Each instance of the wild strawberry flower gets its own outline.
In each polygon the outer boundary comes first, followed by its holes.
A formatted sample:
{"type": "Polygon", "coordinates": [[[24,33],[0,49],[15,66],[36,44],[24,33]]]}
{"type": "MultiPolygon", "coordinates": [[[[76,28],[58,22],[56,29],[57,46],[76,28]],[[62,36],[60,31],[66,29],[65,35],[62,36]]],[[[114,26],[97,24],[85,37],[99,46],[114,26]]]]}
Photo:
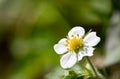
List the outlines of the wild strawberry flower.
{"type": "Polygon", "coordinates": [[[60,60],[60,64],[62,68],[67,69],[72,67],[78,62],[85,56],[93,56],[93,52],[95,48],[92,47],[96,45],[100,42],[100,37],[96,36],[96,32],[90,32],[86,35],[85,36],[85,31],[83,27],[77,26],[73,28],[68,32],[68,34],[67,38],[62,38],[58,43],[54,45],[54,49],[57,54],[61,54],[63,55],[60,60]]]}

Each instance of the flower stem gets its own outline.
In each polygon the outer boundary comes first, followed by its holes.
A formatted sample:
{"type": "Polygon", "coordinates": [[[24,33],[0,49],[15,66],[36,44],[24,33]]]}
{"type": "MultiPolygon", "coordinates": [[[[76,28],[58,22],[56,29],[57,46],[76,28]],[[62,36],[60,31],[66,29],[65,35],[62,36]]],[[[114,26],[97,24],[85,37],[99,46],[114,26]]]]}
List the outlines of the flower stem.
{"type": "Polygon", "coordinates": [[[99,77],[96,70],[91,61],[89,57],[86,56],[87,61],[91,67],[91,68],[93,71],[96,77],[99,79],[99,77]]]}

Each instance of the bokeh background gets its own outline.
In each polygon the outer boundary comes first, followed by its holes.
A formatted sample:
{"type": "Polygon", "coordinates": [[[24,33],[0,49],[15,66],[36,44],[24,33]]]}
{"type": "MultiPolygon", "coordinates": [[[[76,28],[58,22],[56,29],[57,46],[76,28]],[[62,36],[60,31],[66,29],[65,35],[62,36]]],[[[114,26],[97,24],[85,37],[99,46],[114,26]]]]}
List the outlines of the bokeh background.
{"type": "Polygon", "coordinates": [[[90,29],[97,32],[97,35],[101,37],[101,41],[96,47],[96,49],[94,53],[95,54],[92,58],[92,60],[96,67],[101,71],[105,70],[106,76],[110,79],[120,79],[120,0],[0,0],[0,79],[53,79],[57,79],[58,76],[53,74],[53,75],[49,74],[52,73],[54,69],[58,70],[61,74],[63,71],[60,72],[59,69],[60,68],[56,69],[58,67],[60,67],[59,62],[60,56],[56,54],[53,48],[53,45],[58,42],[61,38],[66,37],[67,33],[72,27],[77,26],[81,26],[85,28],[87,33],[90,29]],[[52,76],[51,78],[47,77],[52,76]]]}

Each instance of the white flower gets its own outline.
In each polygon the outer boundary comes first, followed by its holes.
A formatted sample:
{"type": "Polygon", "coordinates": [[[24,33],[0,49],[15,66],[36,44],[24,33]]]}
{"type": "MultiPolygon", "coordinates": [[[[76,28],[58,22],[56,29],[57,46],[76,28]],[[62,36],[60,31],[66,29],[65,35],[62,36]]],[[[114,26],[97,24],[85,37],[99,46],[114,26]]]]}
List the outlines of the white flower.
{"type": "Polygon", "coordinates": [[[59,41],[57,45],[56,43],[54,46],[54,50],[55,50],[57,54],[63,54],[63,55],[60,60],[60,63],[62,67],[63,68],[65,69],[73,67],[76,63],[77,62],[81,60],[84,56],[92,56],[93,54],[94,49],[93,46],[97,45],[99,43],[100,39],[97,35],[96,37],[96,32],[90,32],[86,35],[85,36],[85,31],[83,27],[77,26],[73,28],[68,32],[68,34],[67,38],[64,38],[59,41]]]}

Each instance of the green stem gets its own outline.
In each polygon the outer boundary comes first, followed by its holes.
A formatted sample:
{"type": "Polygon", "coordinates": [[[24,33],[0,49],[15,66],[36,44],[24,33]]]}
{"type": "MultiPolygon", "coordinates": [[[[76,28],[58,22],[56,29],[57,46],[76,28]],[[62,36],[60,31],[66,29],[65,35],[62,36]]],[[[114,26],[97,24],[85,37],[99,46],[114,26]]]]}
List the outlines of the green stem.
{"type": "Polygon", "coordinates": [[[91,61],[89,57],[86,56],[86,58],[93,71],[95,75],[95,76],[99,78],[99,77],[96,70],[91,61]]]}

